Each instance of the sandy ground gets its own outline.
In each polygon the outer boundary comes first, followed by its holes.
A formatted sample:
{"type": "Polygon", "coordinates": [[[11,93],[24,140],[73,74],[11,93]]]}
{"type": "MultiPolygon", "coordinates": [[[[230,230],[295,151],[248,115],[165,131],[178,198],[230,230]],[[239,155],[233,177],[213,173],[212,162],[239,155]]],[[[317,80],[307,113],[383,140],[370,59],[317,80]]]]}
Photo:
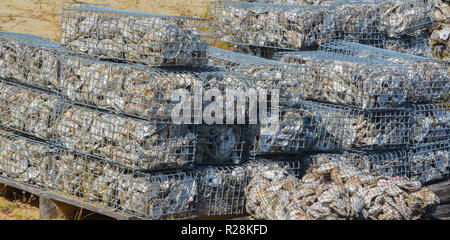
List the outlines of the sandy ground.
{"type": "Polygon", "coordinates": [[[39,215],[38,202],[36,197],[27,193],[8,187],[0,183],[0,220],[34,220],[39,219],[39,215]]]}
{"type": "MultiPolygon", "coordinates": [[[[0,0],[0,31],[6,31],[28,33],[48,38],[55,41],[59,41],[60,37],[60,32],[59,28],[63,2],[71,2],[67,0],[0,0]]],[[[175,15],[179,15],[195,17],[204,17],[207,12],[209,0],[108,0],[82,0],[85,2],[108,4],[114,8],[152,12],[175,15]]]]}

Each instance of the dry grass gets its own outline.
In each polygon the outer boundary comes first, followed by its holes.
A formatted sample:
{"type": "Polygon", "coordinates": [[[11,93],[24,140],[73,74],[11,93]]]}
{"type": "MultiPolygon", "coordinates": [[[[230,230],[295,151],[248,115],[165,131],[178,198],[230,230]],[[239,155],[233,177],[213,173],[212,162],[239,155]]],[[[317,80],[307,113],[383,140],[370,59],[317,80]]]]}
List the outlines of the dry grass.
{"type": "Polygon", "coordinates": [[[39,219],[39,210],[37,206],[37,198],[34,196],[24,192],[13,191],[9,188],[2,184],[0,184],[0,220],[35,220],[39,219]]]}

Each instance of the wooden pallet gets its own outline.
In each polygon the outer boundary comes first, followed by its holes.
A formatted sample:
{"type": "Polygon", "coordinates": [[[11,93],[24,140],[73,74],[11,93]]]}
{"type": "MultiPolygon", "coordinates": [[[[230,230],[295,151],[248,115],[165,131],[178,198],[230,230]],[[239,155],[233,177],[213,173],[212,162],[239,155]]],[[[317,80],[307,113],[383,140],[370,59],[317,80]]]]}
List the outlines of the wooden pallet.
{"type": "Polygon", "coordinates": [[[436,211],[431,215],[432,219],[450,220],[450,180],[431,185],[427,187],[432,191],[439,197],[440,201],[440,205],[438,206],[436,211]]]}

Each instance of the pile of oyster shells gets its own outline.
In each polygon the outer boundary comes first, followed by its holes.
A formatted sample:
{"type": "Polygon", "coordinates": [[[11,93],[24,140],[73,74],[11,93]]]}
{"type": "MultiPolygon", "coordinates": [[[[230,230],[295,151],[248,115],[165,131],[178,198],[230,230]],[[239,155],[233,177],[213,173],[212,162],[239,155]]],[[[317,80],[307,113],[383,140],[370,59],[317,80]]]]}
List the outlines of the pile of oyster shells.
{"type": "Polygon", "coordinates": [[[0,32],[0,78],[6,79],[24,84],[31,85],[52,90],[58,90],[58,67],[59,61],[57,52],[59,47],[59,43],[35,36],[27,34],[4,32],[0,32]]]}
{"type": "Polygon", "coordinates": [[[195,132],[187,126],[183,126],[166,124],[156,124],[146,121],[100,111],[69,104],[65,104],[61,113],[55,123],[55,129],[54,134],[61,146],[81,152],[92,154],[105,159],[109,159],[126,167],[150,170],[165,168],[171,168],[187,166],[193,162],[194,150],[195,132]]]}
{"type": "Polygon", "coordinates": [[[246,209],[255,219],[286,220],[305,219],[309,220],[322,219],[355,219],[394,220],[419,219],[436,207],[439,201],[436,195],[426,188],[422,187],[419,181],[411,181],[401,177],[389,177],[372,175],[344,162],[331,162],[312,166],[301,180],[291,175],[285,170],[275,165],[261,165],[253,169],[246,193],[246,209]]]}
{"type": "Polygon", "coordinates": [[[434,12],[434,26],[430,30],[431,32],[430,43],[432,47],[433,54],[438,57],[445,58],[450,58],[450,1],[446,0],[434,0],[436,6],[434,12]]]}
{"type": "Polygon", "coordinates": [[[157,65],[202,66],[207,63],[206,54],[207,43],[201,31],[206,31],[206,22],[202,19],[197,19],[144,13],[93,6],[75,6],[64,9],[62,28],[63,33],[61,41],[62,45],[78,53],[109,59],[118,59],[129,62],[147,65],[157,65]]]}
{"type": "Polygon", "coordinates": [[[56,112],[55,113],[59,101],[59,97],[45,92],[13,84],[0,80],[0,124],[4,127],[30,134],[43,139],[50,139],[52,135],[53,122],[56,112]]]}

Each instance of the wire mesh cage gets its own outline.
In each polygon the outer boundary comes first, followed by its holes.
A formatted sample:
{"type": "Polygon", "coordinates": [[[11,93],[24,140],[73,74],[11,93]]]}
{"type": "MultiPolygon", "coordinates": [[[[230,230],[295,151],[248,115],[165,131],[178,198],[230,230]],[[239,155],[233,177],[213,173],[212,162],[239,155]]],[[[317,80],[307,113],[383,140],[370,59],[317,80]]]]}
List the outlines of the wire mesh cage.
{"type": "Polygon", "coordinates": [[[144,174],[138,171],[131,171],[120,166],[93,156],[65,149],[59,148],[52,165],[48,181],[50,189],[88,202],[130,214],[137,217],[145,219],[185,219],[197,217],[197,178],[195,173],[189,172],[144,174]]]}
{"type": "Polygon", "coordinates": [[[279,89],[279,103],[282,105],[295,105],[301,98],[298,91],[298,79],[300,76],[300,72],[297,65],[292,64],[288,64],[281,62],[248,55],[246,54],[229,51],[213,47],[208,47],[208,63],[210,65],[253,76],[254,78],[250,83],[252,87],[257,87],[279,89]]]}
{"type": "Polygon", "coordinates": [[[199,176],[199,215],[206,216],[229,215],[236,215],[244,213],[245,205],[245,191],[248,179],[246,166],[240,166],[228,167],[224,166],[222,167],[208,167],[200,170],[198,174],[199,176]]]}
{"type": "Polygon", "coordinates": [[[345,115],[345,111],[326,105],[307,101],[303,101],[302,104],[295,108],[283,108],[279,110],[279,115],[270,113],[266,123],[262,123],[248,126],[248,139],[250,148],[250,157],[253,158],[260,155],[270,154],[291,153],[299,153],[309,150],[332,151],[338,150],[342,148],[343,124],[343,119],[345,115]]]}
{"type": "Polygon", "coordinates": [[[412,145],[415,146],[422,144],[443,141],[450,141],[450,103],[437,103],[433,104],[415,105],[413,107],[413,113],[411,135],[412,145]]]}
{"type": "Polygon", "coordinates": [[[20,85],[15,83],[7,82],[0,79],[0,125],[10,129],[24,134],[28,134],[42,139],[47,140],[52,137],[53,119],[55,115],[60,99],[57,95],[53,95],[47,92],[20,85]]]}
{"type": "Polygon", "coordinates": [[[61,41],[62,45],[78,53],[85,54],[101,58],[155,66],[204,66],[207,62],[206,54],[208,30],[206,19],[164,15],[142,12],[114,9],[102,6],[86,4],[71,3],[64,5],[61,28],[62,34],[61,41]]]}
{"type": "Polygon", "coordinates": [[[53,159],[53,148],[48,144],[30,139],[17,135],[4,132],[0,130],[0,140],[1,144],[0,153],[0,172],[1,176],[7,178],[35,187],[44,189],[47,188],[47,184],[46,180],[48,173],[48,169],[53,159]]]}
{"type": "Polygon", "coordinates": [[[284,169],[290,174],[295,177],[300,178],[301,178],[305,171],[304,158],[303,156],[293,155],[289,155],[291,156],[283,156],[273,157],[275,156],[268,157],[264,157],[256,159],[253,159],[246,163],[246,166],[249,172],[251,172],[253,168],[258,167],[258,165],[273,165],[275,164],[284,169]]]}
{"type": "Polygon", "coordinates": [[[423,144],[419,146],[412,148],[409,152],[409,157],[410,167],[411,171],[410,176],[411,179],[420,181],[424,183],[447,178],[450,176],[450,154],[449,156],[450,148],[450,143],[447,139],[447,141],[438,142],[423,144]]]}
{"type": "Polygon", "coordinates": [[[281,109],[279,116],[273,116],[267,124],[251,125],[249,132],[249,144],[254,147],[251,151],[251,156],[272,153],[301,153],[307,151],[324,151],[329,152],[340,151],[344,149],[364,149],[368,150],[383,149],[395,149],[405,147],[409,145],[411,114],[411,110],[401,108],[396,110],[382,111],[365,111],[355,108],[345,107],[306,101],[295,109],[289,108],[281,109]]]}
{"type": "Polygon", "coordinates": [[[197,126],[197,141],[195,162],[201,164],[238,164],[245,161],[245,128],[241,125],[228,125],[224,124],[222,125],[201,125],[197,126]]]}
{"type": "Polygon", "coordinates": [[[29,85],[51,90],[59,90],[58,76],[60,44],[40,37],[28,34],[5,32],[0,32],[0,78],[6,79],[29,85]]]}
{"type": "Polygon", "coordinates": [[[429,38],[427,34],[419,32],[413,35],[399,39],[393,38],[384,38],[380,44],[374,46],[381,48],[393,51],[407,54],[411,54],[415,55],[429,58],[433,56],[433,53],[431,47],[428,43],[429,42],[429,38]]]}
{"type": "Polygon", "coordinates": [[[96,106],[101,108],[161,122],[170,122],[171,114],[173,109],[178,102],[172,101],[172,94],[176,91],[182,89],[192,92],[195,84],[202,85],[201,72],[195,71],[175,71],[144,67],[137,65],[120,64],[96,60],[78,56],[65,56],[62,66],[61,83],[63,89],[64,96],[70,100],[96,106]]]}
{"type": "Polygon", "coordinates": [[[319,165],[331,162],[334,162],[338,164],[349,164],[364,172],[370,173],[374,175],[389,176],[389,177],[394,176],[408,177],[409,169],[408,154],[406,150],[396,150],[398,151],[375,152],[357,152],[359,153],[346,152],[342,154],[312,154],[307,160],[310,165],[319,165]]]}
{"type": "Polygon", "coordinates": [[[316,46],[322,41],[336,38],[338,34],[336,30],[337,26],[337,20],[332,13],[333,9],[327,6],[291,5],[270,4],[224,1],[211,3],[210,8],[211,24],[215,40],[238,45],[248,45],[281,49],[297,49],[307,47],[316,46]]]}
{"type": "Polygon", "coordinates": [[[56,117],[54,132],[55,138],[52,140],[58,145],[80,152],[88,153],[101,158],[108,159],[127,168],[146,170],[152,170],[174,168],[191,168],[194,161],[196,140],[195,129],[190,125],[181,125],[159,124],[126,116],[118,115],[96,109],[76,105],[68,102],[64,102],[61,107],[61,113],[56,117]]]}
{"type": "MultiPolygon", "coordinates": [[[[319,50],[330,52],[336,55],[347,55],[355,57],[388,61],[390,65],[395,64],[399,64],[403,70],[401,70],[408,94],[406,100],[413,103],[430,103],[445,99],[450,89],[450,61],[448,60],[427,58],[410,54],[401,53],[352,42],[340,41],[334,41],[320,46],[319,50]]],[[[388,86],[396,86],[396,84],[392,84],[388,86]]]]}

